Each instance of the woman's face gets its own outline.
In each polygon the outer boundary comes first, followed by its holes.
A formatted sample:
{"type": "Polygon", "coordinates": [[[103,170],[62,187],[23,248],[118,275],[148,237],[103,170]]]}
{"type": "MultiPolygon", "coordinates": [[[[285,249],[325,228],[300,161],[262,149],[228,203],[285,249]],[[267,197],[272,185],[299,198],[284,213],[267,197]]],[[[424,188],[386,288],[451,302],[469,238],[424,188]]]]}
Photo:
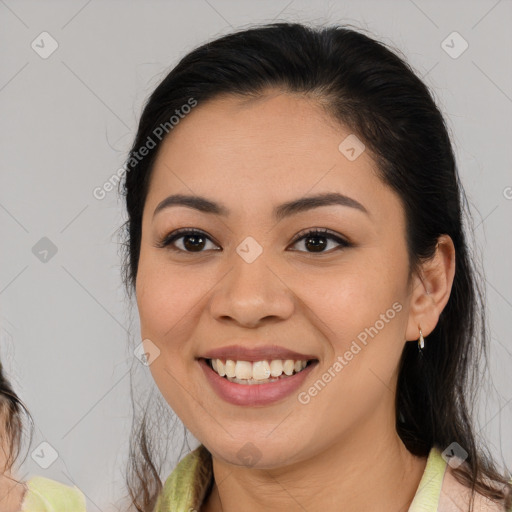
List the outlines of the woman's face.
{"type": "MultiPolygon", "coordinates": [[[[156,355],[149,368],[163,396],[195,437],[220,459],[238,465],[251,461],[254,467],[270,468],[303,460],[351,438],[390,434],[395,425],[394,399],[398,363],[406,339],[416,339],[419,335],[409,310],[410,295],[404,213],[397,195],[377,178],[369,152],[358,145],[348,129],[333,124],[316,104],[301,97],[277,92],[254,101],[227,96],[199,105],[175,126],[158,153],[143,214],[142,236],[136,291],[142,334],[148,353],[156,355]],[[295,376],[281,377],[277,383],[247,385],[221,381],[231,398],[222,397],[211,383],[222,379],[200,361],[208,352],[235,344],[247,349],[276,346],[318,361],[295,376]],[[174,194],[201,197],[220,206],[220,214],[174,204],[154,213],[161,201],[174,194]],[[362,205],[304,203],[301,207],[276,210],[281,205],[324,194],[341,194],[362,205]],[[166,247],[156,247],[163,238],[182,227],[200,230],[203,236],[183,235],[166,247]],[[349,245],[324,234],[307,238],[295,237],[315,229],[325,229],[349,245]],[[271,391],[258,392],[258,385],[271,391]]],[[[255,358],[271,363],[274,354],[255,358]]],[[[264,373],[266,363],[257,363],[264,373]]]]}

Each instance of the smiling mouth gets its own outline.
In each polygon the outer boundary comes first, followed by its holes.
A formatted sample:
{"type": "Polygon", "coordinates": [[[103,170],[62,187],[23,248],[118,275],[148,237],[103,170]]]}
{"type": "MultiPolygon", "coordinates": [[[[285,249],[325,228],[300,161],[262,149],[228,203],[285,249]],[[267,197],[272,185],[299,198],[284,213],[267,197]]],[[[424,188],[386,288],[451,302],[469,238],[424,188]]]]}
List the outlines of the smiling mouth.
{"type": "Polygon", "coordinates": [[[249,385],[258,385],[271,383],[286,379],[295,375],[301,372],[306,368],[319,361],[315,359],[305,360],[265,360],[253,362],[203,358],[207,364],[215,373],[233,383],[249,385]]]}

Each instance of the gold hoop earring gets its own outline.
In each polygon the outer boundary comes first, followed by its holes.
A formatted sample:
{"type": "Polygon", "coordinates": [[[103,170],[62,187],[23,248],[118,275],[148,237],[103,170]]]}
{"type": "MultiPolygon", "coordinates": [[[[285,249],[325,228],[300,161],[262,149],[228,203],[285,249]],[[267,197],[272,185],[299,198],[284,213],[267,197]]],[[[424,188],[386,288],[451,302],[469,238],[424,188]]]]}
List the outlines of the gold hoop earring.
{"type": "Polygon", "coordinates": [[[425,344],[423,335],[422,334],[421,328],[419,326],[419,330],[420,336],[418,342],[418,347],[420,351],[424,348],[425,344]]]}

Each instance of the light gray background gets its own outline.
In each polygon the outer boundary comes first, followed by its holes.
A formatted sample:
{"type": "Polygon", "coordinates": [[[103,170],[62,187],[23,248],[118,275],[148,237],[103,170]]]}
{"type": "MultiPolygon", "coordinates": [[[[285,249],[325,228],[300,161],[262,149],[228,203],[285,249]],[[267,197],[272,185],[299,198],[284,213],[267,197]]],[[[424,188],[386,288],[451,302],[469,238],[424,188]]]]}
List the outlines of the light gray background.
{"type": "Polygon", "coordinates": [[[178,59],[197,45],[239,27],[274,19],[323,23],[347,22],[372,31],[379,38],[398,47],[431,88],[447,118],[457,152],[459,168],[475,217],[475,235],[485,266],[491,345],[491,367],[494,390],[483,395],[478,431],[489,441],[493,452],[512,466],[512,347],[510,318],[512,313],[512,274],[510,270],[512,205],[511,145],[512,79],[512,4],[510,0],[450,1],[323,1],[277,0],[252,2],[220,0],[168,1],[28,1],[0,0],[0,35],[1,175],[0,198],[1,255],[0,276],[0,353],[10,379],[35,418],[36,435],[29,453],[46,440],[60,456],[46,471],[28,457],[21,469],[22,475],[39,474],[81,487],[88,499],[88,511],[113,509],[108,504],[121,493],[130,419],[129,376],[133,347],[140,342],[137,318],[130,320],[121,282],[116,231],[125,218],[115,190],[100,202],[91,194],[121,167],[133,137],[143,101],[178,59]],[[440,45],[455,30],[470,44],[467,50],[455,60],[440,45]],[[30,47],[44,30],[58,42],[58,49],[45,60],[30,47]],[[44,264],[31,250],[43,236],[49,238],[59,251],[44,264]]]}

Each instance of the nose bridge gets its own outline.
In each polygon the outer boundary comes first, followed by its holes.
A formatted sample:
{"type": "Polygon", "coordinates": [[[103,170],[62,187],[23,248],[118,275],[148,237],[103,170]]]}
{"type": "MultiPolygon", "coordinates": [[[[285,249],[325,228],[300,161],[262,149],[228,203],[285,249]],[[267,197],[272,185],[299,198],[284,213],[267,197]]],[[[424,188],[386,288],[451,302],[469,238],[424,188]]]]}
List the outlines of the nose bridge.
{"type": "Polygon", "coordinates": [[[265,250],[253,237],[247,237],[236,248],[230,256],[230,271],[216,288],[210,304],[211,314],[218,319],[229,317],[240,324],[255,325],[265,318],[270,317],[285,319],[293,312],[293,297],[289,289],[278,276],[269,258],[270,251],[265,250]]]}

